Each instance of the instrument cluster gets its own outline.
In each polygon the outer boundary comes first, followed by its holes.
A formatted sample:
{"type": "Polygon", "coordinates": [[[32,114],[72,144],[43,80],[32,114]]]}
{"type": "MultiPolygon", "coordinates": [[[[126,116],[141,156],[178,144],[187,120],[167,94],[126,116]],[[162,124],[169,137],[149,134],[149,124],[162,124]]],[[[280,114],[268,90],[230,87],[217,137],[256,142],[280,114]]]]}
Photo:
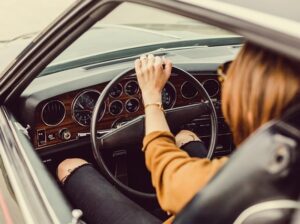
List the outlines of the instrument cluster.
{"type": "MultiPolygon", "coordinates": [[[[32,134],[36,148],[40,148],[65,142],[78,139],[89,134],[92,114],[97,101],[103,90],[108,83],[102,83],[93,86],[60,95],[40,103],[36,110],[36,115],[37,119],[33,134],[32,134]]],[[[98,115],[97,129],[103,131],[108,131],[112,128],[116,128],[144,113],[142,94],[135,76],[131,76],[122,80],[113,87],[110,92],[98,115]]],[[[162,91],[162,105],[164,109],[170,109],[174,107],[182,106],[195,103],[201,100],[197,90],[183,77],[173,73],[162,91]]],[[[219,98],[220,94],[220,85],[217,75],[209,74],[204,74],[194,76],[200,81],[211,97],[215,98],[219,98]]]]}
{"type": "MultiPolygon", "coordinates": [[[[109,94],[109,99],[100,111],[98,115],[98,120],[100,121],[106,113],[112,116],[116,116],[122,113],[134,113],[138,111],[143,103],[142,100],[139,87],[137,81],[133,80],[129,80],[123,85],[120,83],[113,87],[109,94]]],[[[90,126],[93,111],[96,103],[101,93],[98,89],[88,89],[80,92],[75,96],[72,102],[71,107],[71,111],[72,119],[78,124],[82,126],[90,126]]],[[[55,99],[54,101],[49,101],[44,107],[42,111],[41,118],[45,125],[50,126],[55,126],[60,124],[63,120],[66,114],[66,109],[64,103],[55,99]]],[[[169,109],[173,107],[176,101],[177,93],[174,85],[169,81],[164,88],[162,92],[162,100],[164,109],[169,109]]]]}

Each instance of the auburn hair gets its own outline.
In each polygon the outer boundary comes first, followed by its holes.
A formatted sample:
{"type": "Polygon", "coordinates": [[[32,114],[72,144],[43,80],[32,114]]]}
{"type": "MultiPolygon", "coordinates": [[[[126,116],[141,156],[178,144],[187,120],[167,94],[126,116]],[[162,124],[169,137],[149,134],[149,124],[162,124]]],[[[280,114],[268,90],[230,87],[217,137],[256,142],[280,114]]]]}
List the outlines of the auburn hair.
{"type": "Polygon", "coordinates": [[[271,51],[255,45],[251,43],[245,43],[236,58],[231,64],[228,70],[222,89],[222,108],[224,116],[232,131],[235,144],[238,145],[254,131],[263,124],[273,119],[279,118],[298,93],[300,84],[300,66],[299,62],[294,61],[271,51]]]}

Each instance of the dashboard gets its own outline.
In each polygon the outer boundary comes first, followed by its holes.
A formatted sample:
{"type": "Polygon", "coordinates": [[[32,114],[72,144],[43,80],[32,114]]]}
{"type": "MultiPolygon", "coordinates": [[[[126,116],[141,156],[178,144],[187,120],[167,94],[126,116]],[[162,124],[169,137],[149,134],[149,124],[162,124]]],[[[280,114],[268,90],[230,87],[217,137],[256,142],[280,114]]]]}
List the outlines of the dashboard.
{"type": "MultiPolygon", "coordinates": [[[[95,65],[71,69],[40,77],[34,80],[22,94],[18,103],[20,109],[16,113],[22,125],[27,128],[30,139],[35,149],[41,154],[48,154],[78,146],[78,144],[90,144],[90,126],[93,109],[98,98],[105,87],[111,80],[124,71],[132,68],[133,62],[130,58],[121,62],[95,65]]],[[[202,47],[177,50],[164,54],[173,61],[176,66],[187,71],[200,81],[211,97],[215,105],[218,117],[218,139],[215,156],[228,155],[234,147],[230,130],[226,124],[222,115],[220,98],[221,86],[216,72],[218,65],[222,62],[232,59],[239,50],[239,46],[222,46],[206,48],[202,47]]],[[[114,86],[98,116],[97,129],[99,135],[107,133],[113,129],[121,127],[127,122],[144,114],[142,98],[135,74],[130,74],[114,86]]],[[[163,91],[162,96],[164,109],[170,109],[200,102],[202,100],[199,94],[185,78],[179,74],[172,73],[170,78],[163,91]]],[[[208,146],[210,136],[210,121],[208,116],[204,115],[182,126],[182,129],[186,129],[196,132],[208,146]]]]}
{"type": "MultiPolygon", "coordinates": [[[[46,100],[39,104],[35,112],[35,124],[32,135],[33,142],[36,149],[41,149],[50,146],[79,139],[88,136],[91,122],[92,113],[97,100],[107,83],[102,83],[77,90],[65,93],[46,100]]],[[[134,73],[114,86],[98,116],[98,121],[97,128],[103,133],[108,132],[111,128],[116,128],[144,113],[143,104],[140,90],[134,73]]],[[[165,110],[173,108],[202,101],[201,100],[196,89],[180,75],[173,73],[163,90],[162,95],[163,106],[165,110]]],[[[203,85],[206,89],[212,98],[219,99],[220,95],[220,85],[217,75],[212,73],[198,75],[197,78],[203,85]]]]}

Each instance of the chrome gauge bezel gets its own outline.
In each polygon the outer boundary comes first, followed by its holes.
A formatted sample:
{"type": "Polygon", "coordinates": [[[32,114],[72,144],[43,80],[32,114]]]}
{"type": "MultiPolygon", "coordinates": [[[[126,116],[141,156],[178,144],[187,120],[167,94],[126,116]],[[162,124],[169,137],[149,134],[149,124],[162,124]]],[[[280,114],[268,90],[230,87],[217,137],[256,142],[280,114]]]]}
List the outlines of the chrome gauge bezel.
{"type": "Polygon", "coordinates": [[[193,99],[199,94],[198,90],[195,95],[191,97],[188,97],[184,96],[183,91],[182,89],[185,84],[189,83],[189,81],[186,81],[182,83],[180,87],[180,91],[181,95],[184,99],[193,99]]]}
{"type": "Polygon", "coordinates": [[[116,116],[121,114],[124,110],[124,103],[120,100],[114,100],[111,102],[110,103],[108,107],[108,111],[112,116],[116,116]],[[122,107],[121,111],[117,114],[115,114],[111,113],[111,109],[110,111],[111,107],[111,104],[115,102],[120,102],[122,106],[122,107]]]}
{"type": "Polygon", "coordinates": [[[138,111],[140,108],[140,104],[141,104],[139,100],[137,98],[133,97],[128,99],[127,99],[124,105],[124,107],[126,111],[126,112],[130,113],[134,113],[138,111]],[[138,106],[136,110],[131,112],[132,111],[128,111],[128,108],[127,110],[126,106],[129,100],[130,101],[131,100],[136,100],[138,102],[138,106]]]}
{"type": "Polygon", "coordinates": [[[138,82],[135,80],[130,80],[126,82],[124,86],[124,93],[128,96],[133,96],[139,93],[140,89],[139,88],[138,82]],[[131,95],[126,92],[126,88],[129,83],[130,83],[133,82],[137,84],[138,88],[136,92],[137,93],[135,93],[131,95]]]}
{"type": "MultiPolygon", "coordinates": [[[[75,104],[79,97],[80,97],[84,94],[88,93],[89,92],[95,92],[99,94],[100,97],[101,93],[101,92],[97,90],[93,89],[87,89],[89,90],[85,90],[77,94],[74,98],[71,105],[71,112],[72,118],[75,122],[84,127],[87,127],[91,125],[86,125],[81,123],[75,118],[74,113],[74,108],[75,104]]],[[[100,121],[103,117],[105,113],[106,109],[106,105],[104,102],[104,108],[103,112],[99,118],[98,121],[100,121]]]]}
{"type": "Polygon", "coordinates": [[[66,108],[63,102],[59,100],[52,100],[48,102],[42,107],[41,114],[41,119],[44,124],[50,127],[53,127],[58,125],[62,123],[65,118],[66,114],[66,108]],[[58,102],[63,106],[64,110],[64,114],[61,120],[55,124],[49,124],[46,122],[45,121],[43,117],[44,110],[47,105],[51,103],[53,103],[54,102],[58,102]]]}
{"type": "Polygon", "coordinates": [[[217,80],[213,79],[208,79],[204,81],[203,82],[202,84],[205,89],[207,89],[205,87],[205,83],[208,81],[215,81],[213,82],[217,83],[218,89],[215,94],[209,96],[211,97],[215,97],[220,91],[220,84],[217,80]]]}
{"type": "Polygon", "coordinates": [[[124,88],[126,87],[123,87],[121,83],[119,83],[115,86],[120,86],[121,88],[121,93],[117,96],[111,96],[111,93],[109,93],[109,95],[110,97],[115,99],[121,96],[125,91],[124,88]]]}

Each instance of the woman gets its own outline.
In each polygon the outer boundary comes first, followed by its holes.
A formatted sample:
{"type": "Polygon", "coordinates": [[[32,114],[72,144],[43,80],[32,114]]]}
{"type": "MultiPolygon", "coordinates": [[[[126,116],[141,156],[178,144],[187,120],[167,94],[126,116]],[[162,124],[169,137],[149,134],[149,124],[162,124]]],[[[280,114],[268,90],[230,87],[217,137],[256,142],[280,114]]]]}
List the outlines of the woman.
{"type": "MultiPolygon", "coordinates": [[[[172,214],[176,215],[195,194],[204,187],[228,159],[226,158],[210,160],[203,158],[190,157],[188,153],[177,147],[182,144],[194,139],[195,135],[188,132],[179,133],[176,140],[170,131],[161,106],[161,92],[170,76],[172,65],[171,61],[149,55],[136,60],[135,65],[138,81],[141,89],[144,102],[146,121],[146,134],[143,144],[147,167],[151,173],[152,183],[156,190],[159,202],[163,210],[172,214]]],[[[254,131],[269,120],[279,118],[293,101],[299,91],[300,77],[300,67],[297,62],[292,61],[274,53],[252,44],[246,43],[230,66],[222,90],[222,108],[224,116],[231,128],[236,145],[240,144],[254,131]]],[[[94,223],[157,223],[161,222],[128,199],[113,188],[85,161],[78,159],[70,159],[62,162],[58,168],[58,178],[63,183],[67,194],[76,205],[83,210],[87,221],[94,223]],[[85,183],[95,182],[99,183],[94,186],[85,183]],[[108,194],[112,197],[112,201],[107,201],[108,194]]]]}

